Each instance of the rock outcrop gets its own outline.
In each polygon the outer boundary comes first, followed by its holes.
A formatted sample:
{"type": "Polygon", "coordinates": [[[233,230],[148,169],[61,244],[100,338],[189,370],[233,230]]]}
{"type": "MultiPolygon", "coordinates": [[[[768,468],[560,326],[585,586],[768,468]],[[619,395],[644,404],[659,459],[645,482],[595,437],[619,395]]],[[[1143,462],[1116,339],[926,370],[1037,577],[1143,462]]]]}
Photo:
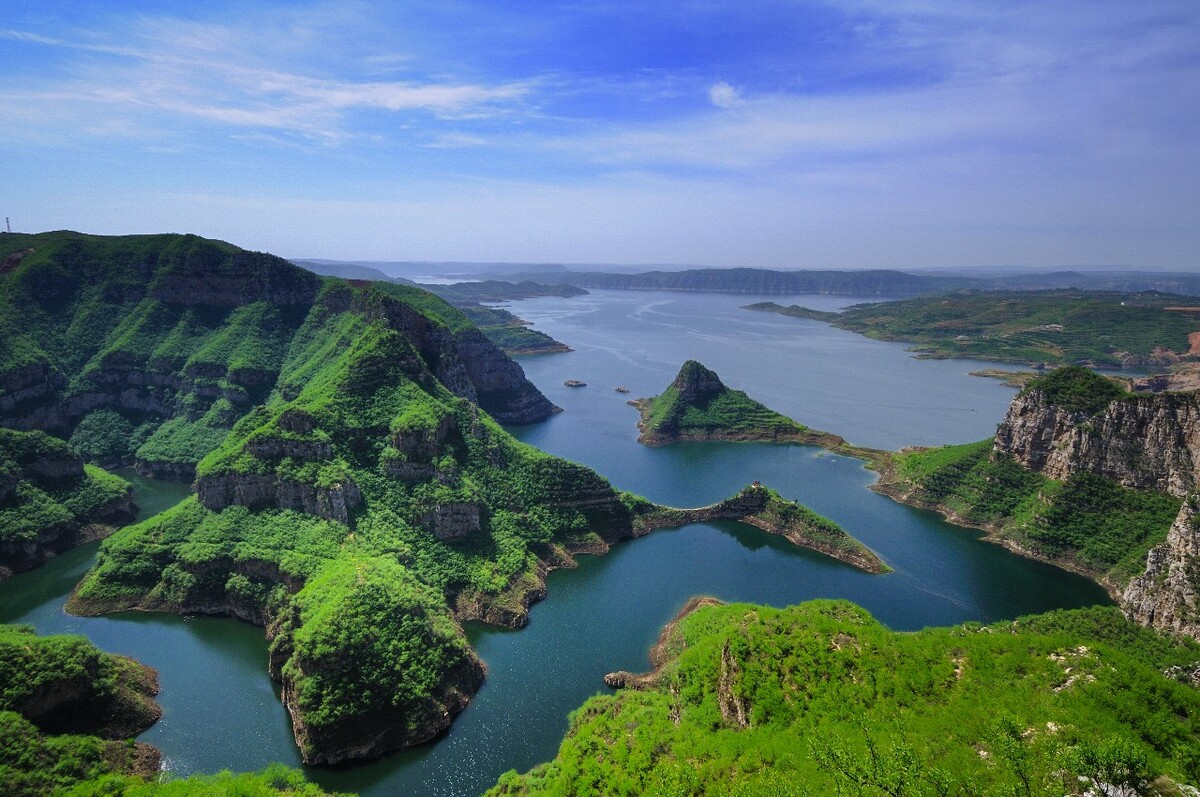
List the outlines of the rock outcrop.
{"type": "Polygon", "coordinates": [[[1122,609],[1131,620],[1170,633],[1189,636],[1200,641],[1200,493],[1193,493],[1185,501],[1164,542],[1150,551],[1145,572],[1130,582],[1121,599],[1122,609]]]}
{"type": "Polygon", "coordinates": [[[270,508],[294,510],[351,525],[353,512],[362,502],[361,492],[356,484],[348,478],[327,486],[292,481],[276,474],[236,473],[222,473],[201,477],[196,482],[196,497],[205,507],[217,511],[231,505],[239,505],[254,509],[270,508]]]}
{"type": "Polygon", "coordinates": [[[1063,481],[1076,471],[1085,471],[1108,478],[1130,488],[1156,490],[1183,497],[1200,480],[1200,391],[1128,395],[1109,402],[1096,412],[1074,411],[1057,404],[1035,385],[1014,399],[995,437],[995,451],[1011,456],[1026,469],[1063,481]]]}

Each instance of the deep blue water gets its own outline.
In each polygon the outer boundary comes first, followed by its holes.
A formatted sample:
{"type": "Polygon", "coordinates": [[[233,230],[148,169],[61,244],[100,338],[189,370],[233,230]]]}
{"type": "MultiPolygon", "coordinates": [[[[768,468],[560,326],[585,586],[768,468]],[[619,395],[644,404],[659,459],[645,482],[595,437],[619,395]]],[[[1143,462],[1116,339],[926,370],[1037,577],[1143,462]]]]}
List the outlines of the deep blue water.
{"type": "MultiPolygon", "coordinates": [[[[529,443],[595,468],[618,486],[675,506],[698,506],[724,498],[755,478],[842,524],[896,569],[889,575],[871,576],[740,524],[699,524],[619,545],[603,557],[580,557],[579,568],[550,573],[547,600],[532,608],[530,626],[517,632],[472,625],[466,630],[490,670],[485,687],[439,741],[363,766],[309,772],[323,786],[368,794],[477,794],[509,768],[525,770],[553,756],[572,710],[604,688],[602,674],[616,669],[645,670],[650,646],[664,623],[694,594],[783,606],[820,596],[856,600],[894,629],[912,629],[1106,602],[1104,591],[1085,579],[1014,555],[928,513],[903,507],[866,489],[875,477],[858,461],[792,445],[692,443],[651,450],[636,443],[636,413],[625,401],[661,392],[686,358],[699,359],[734,387],[812,427],[833,431],[860,445],[888,448],[974,441],[992,435],[1013,393],[996,382],[967,375],[987,363],[915,360],[898,344],[876,342],[814,322],[737,309],[765,297],[666,293],[598,292],[573,299],[544,298],[513,303],[512,310],[576,351],[522,359],[526,373],[565,412],[542,424],[511,430],[529,443]],[[565,379],[582,379],[588,387],[566,388],[565,379]]],[[[266,647],[261,630],[232,620],[144,615],[73,619],[60,611],[66,595],[93,558],[95,545],[68,553],[38,570],[0,585],[0,620],[30,622],[42,632],[85,632],[103,648],[137,657],[160,670],[164,719],[140,738],[160,746],[174,772],[257,769],[273,761],[300,764],[285,712],[266,674],[266,647]]],[[[186,488],[138,480],[138,500],[170,504],[186,488]]],[[[826,297],[770,298],[828,309],[848,302],[826,297]]]]}

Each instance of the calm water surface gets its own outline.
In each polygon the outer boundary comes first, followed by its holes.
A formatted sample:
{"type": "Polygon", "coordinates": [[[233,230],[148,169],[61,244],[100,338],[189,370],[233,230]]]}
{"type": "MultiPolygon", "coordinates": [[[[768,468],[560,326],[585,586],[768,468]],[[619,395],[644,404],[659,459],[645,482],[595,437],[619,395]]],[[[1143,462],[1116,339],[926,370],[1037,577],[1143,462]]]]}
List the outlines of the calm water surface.
{"type": "MultiPolygon", "coordinates": [[[[927,513],[900,506],[866,489],[875,477],[857,461],[794,445],[692,443],[651,450],[636,443],[636,413],[625,400],[660,393],[686,358],[698,359],[718,372],[726,383],[811,426],[840,434],[860,445],[890,448],[972,441],[992,435],[1013,390],[967,374],[987,363],[915,360],[900,345],[876,342],[814,322],[740,310],[739,306],[767,297],[599,291],[571,299],[545,298],[512,303],[512,310],[576,351],[521,360],[530,378],[565,411],[546,423],[512,430],[527,442],[595,468],[618,486],[679,507],[719,501],[755,478],[839,522],[896,568],[894,574],[873,577],[740,524],[699,524],[620,545],[604,557],[581,557],[578,569],[550,573],[548,600],[532,608],[530,626],[515,632],[470,625],[467,632],[490,671],[484,688],[441,740],[367,765],[308,773],[327,788],[375,794],[477,795],[507,769],[525,770],[552,757],[567,725],[567,713],[601,690],[606,671],[647,669],[647,652],[662,625],[694,594],[783,606],[820,596],[856,600],[892,628],[909,629],[1107,602],[1104,592],[1087,580],[1013,555],[927,513]],[[565,388],[566,378],[589,382],[586,388],[565,388]]],[[[72,618],[61,612],[66,595],[95,557],[92,544],[0,585],[0,620],[33,623],[41,632],[83,632],[107,650],[132,655],[160,670],[164,719],[140,738],[159,746],[174,773],[257,769],[275,760],[300,765],[285,712],[266,673],[266,646],[260,629],[232,620],[129,614],[100,618],[72,618]]],[[[187,487],[135,479],[138,499],[146,512],[177,501],[187,487]]],[[[769,297],[829,310],[850,301],[826,297],[769,297]]]]}

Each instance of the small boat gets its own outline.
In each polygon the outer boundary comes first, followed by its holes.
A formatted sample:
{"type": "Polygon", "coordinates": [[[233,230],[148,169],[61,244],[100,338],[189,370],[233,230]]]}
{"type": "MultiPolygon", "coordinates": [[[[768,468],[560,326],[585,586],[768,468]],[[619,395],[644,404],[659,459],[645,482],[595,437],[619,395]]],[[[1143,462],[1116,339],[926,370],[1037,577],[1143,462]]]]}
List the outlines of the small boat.
{"type": "Polygon", "coordinates": [[[568,387],[584,387],[587,383],[583,381],[575,379],[569,379],[564,382],[564,385],[568,387]]]}
{"type": "Polygon", "coordinates": [[[630,392],[630,388],[623,386],[616,386],[615,391],[619,393],[626,394],[630,392]]]}

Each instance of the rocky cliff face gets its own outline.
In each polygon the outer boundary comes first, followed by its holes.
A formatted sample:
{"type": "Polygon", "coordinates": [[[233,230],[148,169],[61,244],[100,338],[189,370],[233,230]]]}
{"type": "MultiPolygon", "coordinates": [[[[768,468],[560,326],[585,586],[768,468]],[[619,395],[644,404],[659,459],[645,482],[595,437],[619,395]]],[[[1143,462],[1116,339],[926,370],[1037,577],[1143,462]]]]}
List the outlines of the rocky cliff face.
{"type": "Polygon", "coordinates": [[[390,327],[406,336],[434,376],[454,394],[479,405],[501,423],[526,424],[544,420],[559,410],[527,380],[521,367],[498,348],[477,329],[472,327],[453,332],[432,322],[428,317],[402,302],[383,300],[377,308],[390,327]]]}
{"type": "Polygon", "coordinates": [[[291,481],[274,474],[218,474],[199,478],[196,483],[197,498],[205,507],[217,511],[231,505],[239,505],[254,509],[267,508],[290,509],[351,525],[351,514],[363,501],[357,485],[348,478],[337,484],[328,487],[291,481]]]}
{"type": "Polygon", "coordinates": [[[671,386],[677,390],[681,399],[688,403],[693,403],[706,395],[721,393],[726,388],[717,374],[694,360],[686,361],[671,386]]]}
{"type": "Polygon", "coordinates": [[[1156,490],[1183,497],[1200,480],[1200,392],[1137,394],[1114,400],[1095,413],[1075,412],[1056,404],[1041,390],[1033,389],[1015,398],[995,437],[995,451],[1009,455],[1029,470],[1063,481],[1076,471],[1086,471],[1109,478],[1131,488],[1156,490]]]}
{"type": "MultiPolygon", "coordinates": [[[[1129,582],[1120,602],[1127,616],[1138,622],[1171,633],[1200,637],[1200,495],[1195,492],[1200,476],[1200,391],[1121,394],[1108,401],[1081,399],[1080,395],[1095,395],[1078,389],[1083,382],[1041,390],[1038,381],[1015,398],[995,437],[995,452],[1011,456],[1027,469],[1064,481],[1077,471],[1100,475],[1131,488],[1163,492],[1186,499],[1164,542],[1149,551],[1145,572],[1129,582]]],[[[1139,380],[1135,387],[1145,390],[1172,383],[1162,380],[1139,380]]]]}
{"type": "Polygon", "coordinates": [[[1193,494],[1185,501],[1164,543],[1151,550],[1144,574],[1131,581],[1122,598],[1121,605],[1127,617],[1142,624],[1170,633],[1189,636],[1200,640],[1200,494],[1193,494]]]}

